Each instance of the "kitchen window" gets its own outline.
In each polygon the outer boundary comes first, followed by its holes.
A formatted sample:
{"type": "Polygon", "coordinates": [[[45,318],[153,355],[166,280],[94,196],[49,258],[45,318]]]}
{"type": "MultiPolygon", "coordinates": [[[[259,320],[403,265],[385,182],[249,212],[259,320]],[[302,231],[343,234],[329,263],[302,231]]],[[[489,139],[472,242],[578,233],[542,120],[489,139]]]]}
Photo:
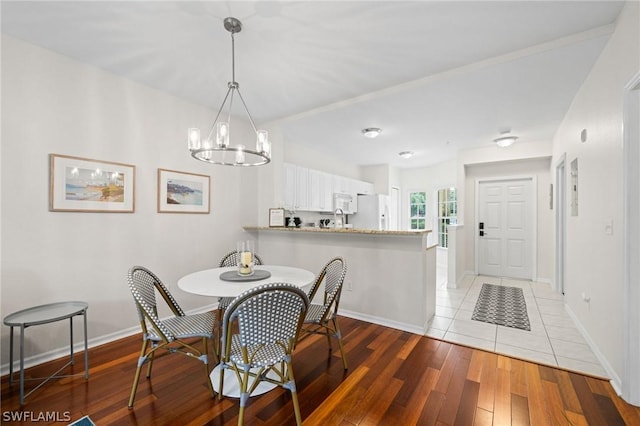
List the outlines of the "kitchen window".
{"type": "Polygon", "coordinates": [[[409,194],[410,204],[410,230],[422,230],[426,229],[426,192],[412,192],[409,194]]]}
{"type": "Polygon", "coordinates": [[[448,225],[457,223],[457,203],[456,188],[446,188],[438,191],[438,245],[441,247],[448,248],[448,232],[447,227],[448,225]]]}

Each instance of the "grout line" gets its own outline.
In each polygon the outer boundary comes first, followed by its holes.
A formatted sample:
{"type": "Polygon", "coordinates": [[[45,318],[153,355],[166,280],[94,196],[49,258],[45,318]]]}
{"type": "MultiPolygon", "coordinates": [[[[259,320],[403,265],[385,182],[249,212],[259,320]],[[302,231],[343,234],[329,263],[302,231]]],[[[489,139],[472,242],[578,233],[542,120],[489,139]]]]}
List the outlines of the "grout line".
{"type": "Polygon", "coordinates": [[[529,285],[534,296],[534,300],[538,314],[539,317],[542,323],[545,334],[546,337],[552,352],[556,365],[559,366],[558,356],[557,358],[556,352],[551,342],[551,339],[548,333],[547,326],[545,322],[544,318],[540,310],[537,297],[533,291],[531,287],[531,282],[529,285]]]}

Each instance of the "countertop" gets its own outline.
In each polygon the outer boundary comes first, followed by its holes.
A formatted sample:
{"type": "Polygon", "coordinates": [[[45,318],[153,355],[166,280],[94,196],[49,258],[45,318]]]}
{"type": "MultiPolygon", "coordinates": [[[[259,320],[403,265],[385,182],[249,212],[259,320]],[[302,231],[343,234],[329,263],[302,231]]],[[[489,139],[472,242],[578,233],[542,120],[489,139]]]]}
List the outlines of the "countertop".
{"type": "Polygon", "coordinates": [[[288,232],[326,233],[347,234],[358,234],[383,235],[421,236],[431,232],[431,230],[411,231],[399,231],[377,230],[346,228],[341,228],[337,229],[333,228],[305,227],[295,228],[297,227],[268,227],[246,226],[242,228],[247,231],[265,231],[288,232]]]}

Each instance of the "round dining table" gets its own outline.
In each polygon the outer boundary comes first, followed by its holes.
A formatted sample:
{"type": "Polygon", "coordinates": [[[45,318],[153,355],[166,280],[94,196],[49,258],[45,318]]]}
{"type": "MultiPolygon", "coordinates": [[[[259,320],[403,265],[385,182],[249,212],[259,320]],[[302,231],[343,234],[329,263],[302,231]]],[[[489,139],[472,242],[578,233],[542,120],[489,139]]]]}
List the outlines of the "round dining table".
{"type": "MultiPolygon", "coordinates": [[[[240,277],[234,277],[237,267],[222,267],[203,270],[186,275],[178,280],[178,287],[185,292],[205,296],[230,297],[236,297],[246,290],[267,283],[287,283],[302,287],[312,284],[315,279],[314,273],[304,269],[286,266],[274,265],[257,265],[254,269],[254,276],[244,277],[251,281],[236,281],[240,277]]],[[[239,385],[232,370],[228,369],[225,372],[225,382],[223,394],[230,397],[239,398],[240,394],[239,385]]],[[[261,395],[277,386],[267,381],[262,381],[254,390],[250,396],[261,395]]],[[[218,392],[219,374],[220,367],[216,366],[211,372],[210,377],[214,390],[218,392]]]]}
{"type": "Polygon", "coordinates": [[[258,265],[254,267],[254,276],[247,277],[247,281],[226,280],[220,277],[224,275],[226,276],[237,270],[236,266],[213,268],[191,273],[179,279],[177,283],[178,287],[182,290],[189,293],[205,296],[228,297],[236,297],[244,291],[266,283],[287,283],[302,287],[309,285],[315,280],[315,276],[313,272],[304,269],[293,267],[277,265],[258,265]],[[260,277],[268,274],[268,276],[261,278],[260,277]]]}

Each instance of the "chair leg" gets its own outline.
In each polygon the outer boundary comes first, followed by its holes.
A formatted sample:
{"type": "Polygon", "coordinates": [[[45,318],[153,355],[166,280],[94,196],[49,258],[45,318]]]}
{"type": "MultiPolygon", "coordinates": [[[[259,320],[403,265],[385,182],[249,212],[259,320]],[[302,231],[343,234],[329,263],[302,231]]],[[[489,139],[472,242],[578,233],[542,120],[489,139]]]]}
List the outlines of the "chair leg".
{"type": "Polygon", "coordinates": [[[134,402],[137,389],[142,366],[144,364],[146,357],[145,355],[148,344],[148,340],[143,340],[143,343],[137,366],[135,375],[129,400],[128,404],[128,408],[132,410],[134,402]]]}
{"type": "Polygon", "coordinates": [[[226,369],[225,367],[224,369],[224,363],[220,360],[219,367],[219,373],[218,371],[219,377],[218,396],[218,400],[222,400],[223,392],[224,377],[226,369]]]}
{"type": "Polygon", "coordinates": [[[243,377],[240,384],[240,404],[238,422],[238,426],[242,426],[244,422],[244,414],[246,403],[249,397],[248,389],[249,377],[249,370],[246,368],[242,375],[243,377]]]}
{"type": "Polygon", "coordinates": [[[342,340],[341,332],[338,325],[337,318],[333,317],[332,320],[334,326],[335,334],[336,338],[337,338],[342,359],[344,368],[346,370],[348,369],[346,356],[345,353],[342,340]]]}
{"type": "Polygon", "coordinates": [[[205,358],[207,361],[204,365],[207,383],[212,397],[213,398],[215,397],[215,393],[212,385],[210,375],[208,361],[208,338],[203,338],[202,340],[203,346],[203,350],[205,358]]]}
{"type": "Polygon", "coordinates": [[[296,419],[296,423],[298,426],[302,424],[301,417],[300,409],[298,400],[297,393],[293,371],[291,362],[288,362],[286,366],[289,386],[291,393],[294,410],[295,417],[296,419]]]}

